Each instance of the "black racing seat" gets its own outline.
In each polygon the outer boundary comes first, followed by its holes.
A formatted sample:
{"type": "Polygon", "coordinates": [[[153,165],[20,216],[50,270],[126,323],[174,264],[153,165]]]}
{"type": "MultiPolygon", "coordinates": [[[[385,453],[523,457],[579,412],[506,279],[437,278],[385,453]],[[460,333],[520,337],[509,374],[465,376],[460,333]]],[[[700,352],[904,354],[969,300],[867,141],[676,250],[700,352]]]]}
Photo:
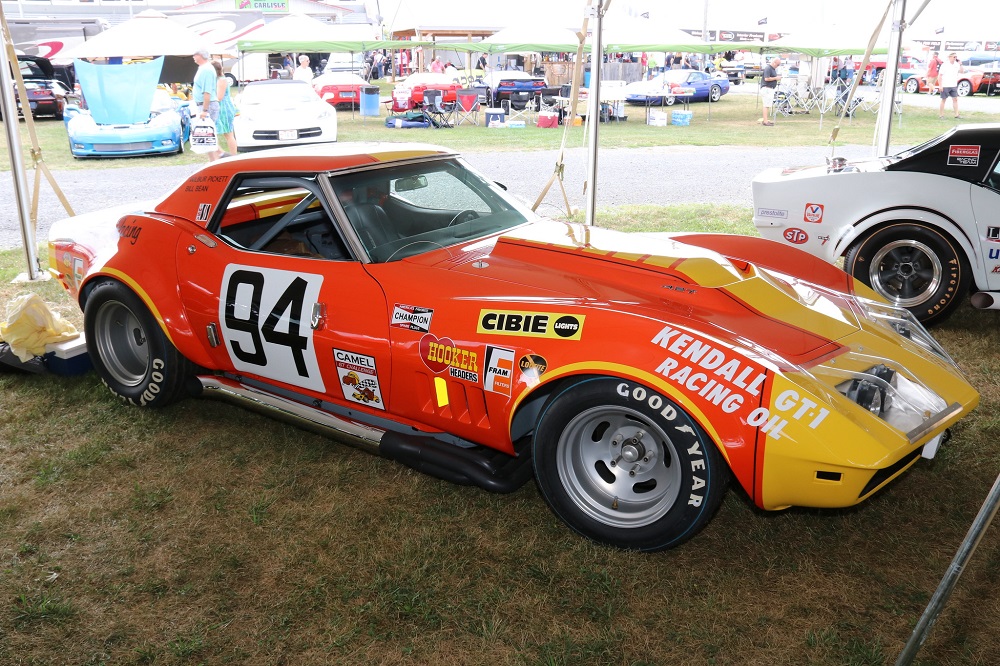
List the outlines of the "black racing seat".
{"type": "Polygon", "coordinates": [[[375,249],[400,237],[393,232],[390,220],[383,207],[370,203],[346,205],[345,212],[365,247],[371,256],[375,249]]]}

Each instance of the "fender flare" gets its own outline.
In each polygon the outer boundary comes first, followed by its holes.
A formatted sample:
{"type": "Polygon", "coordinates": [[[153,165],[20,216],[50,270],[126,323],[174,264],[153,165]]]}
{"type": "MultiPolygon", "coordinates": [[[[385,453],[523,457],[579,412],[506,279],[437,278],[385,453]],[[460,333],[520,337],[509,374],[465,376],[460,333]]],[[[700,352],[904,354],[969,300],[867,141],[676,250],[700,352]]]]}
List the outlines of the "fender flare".
{"type": "Polygon", "coordinates": [[[176,313],[167,311],[157,306],[152,296],[138,283],[128,275],[116,269],[105,266],[103,268],[87,276],[80,289],[79,303],[81,310],[85,310],[87,300],[94,287],[101,282],[116,281],[126,286],[145,304],[169,341],[183,356],[196,365],[204,367],[211,367],[213,363],[210,357],[205,353],[204,348],[191,329],[182,308],[178,307],[176,313]],[[168,319],[174,326],[167,326],[168,319]]]}
{"type": "Polygon", "coordinates": [[[907,221],[920,222],[939,229],[956,242],[965,256],[971,268],[975,284],[983,284],[986,277],[983,259],[977,242],[969,236],[962,226],[949,217],[938,211],[919,207],[897,207],[874,212],[862,218],[852,225],[850,232],[842,235],[837,241],[834,252],[837,257],[846,255],[848,248],[861,238],[888,224],[907,221]]]}
{"type": "MultiPolygon", "coordinates": [[[[598,377],[616,380],[625,383],[639,384],[664,396],[682,408],[702,429],[721,455],[732,476],[750,497],[756,499],[755,487],[756,455],[756,435],[743,446],[728,449],[722,444],[736,427],[719,430],[719,424],[713,420],[674,385],[653,373],[618,364],[602,364],[598,368],[576,364],[547,372],[545,381],[529,389],[518,396],[510,412],[509,430],[513,441],[532,433],[542,410],[553,394],[563,387],[598,377]]],[[[733,422],[739,422],[739,417],[734,417],[733,422]]]]}

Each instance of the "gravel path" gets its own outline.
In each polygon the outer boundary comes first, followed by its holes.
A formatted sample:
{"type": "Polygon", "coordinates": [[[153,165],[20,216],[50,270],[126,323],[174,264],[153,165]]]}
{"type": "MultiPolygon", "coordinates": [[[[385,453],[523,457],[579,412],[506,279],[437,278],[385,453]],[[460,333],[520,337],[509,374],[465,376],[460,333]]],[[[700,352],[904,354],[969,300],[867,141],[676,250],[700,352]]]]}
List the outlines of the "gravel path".
{"type": "MultiPolygon", "coordinates": [[[[773,148],[675,146],[665,147],[602,150],[599,156],[598,207],[638,204],[717,203],[751,206],[750,181],[755,174],[768,167],[822,163],[830,153],[826,147],[773,148]]],[[[138,202],[164,195],[198,167],[194,165],[104,169],[96,167],[54,173],[56,179],[77,214],[134,201],[138,202]]],[[[466,159],[485,175],[506,185],[511,193],[532,204],[553,172],[558,150],[531,152],[497,152],[465,153],[466,159]]],[[[10,172],[0,172],[0,250],[21,247],[21,237],[10,172]]],[[[567,150],[564,182],[571,204],[582,209],[585,205],[586,148],[578,147],[567,150]]],[[[44,241],[53,222],[65,216],[65,212],[47,182],[43,180],[36,239],[44,241]]],[[[553,185],[540,211],[558,215],[563,206],[558,186],[553,185]]],[[[843,146],[837,154],[853,159],[869,156],[870,148],[862,146],[843,146]]],[[[28,172],[29,190],[33,185],[34,172],[28,172]]]]}

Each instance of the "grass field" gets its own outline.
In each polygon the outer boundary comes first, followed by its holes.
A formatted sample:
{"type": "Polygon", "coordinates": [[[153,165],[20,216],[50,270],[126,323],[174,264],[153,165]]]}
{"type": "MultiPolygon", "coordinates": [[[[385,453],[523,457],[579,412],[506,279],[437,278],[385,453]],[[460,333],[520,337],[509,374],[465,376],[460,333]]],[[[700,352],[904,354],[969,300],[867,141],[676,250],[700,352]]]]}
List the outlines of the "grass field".
{"type": "MultiPolygon", "coordinates": [[[[933,461],[923,461],[876,497],[854,509],[760,512],[734,488],[709,528],[675,551],[645,556],[597,546],[569,532],[548,510],[533,483],[506,497],[454,485],[225,404],[193,398],[158,412],[125,407],[92,374],[74,378],[0,374],[0,664],[276,664],[661,665],[684,664],[875,666],[894,662],[1000,469],[1000,356],[999,314],[965,308],[934,332],[984,395],[981,407],[953,430],[953,437],[933,461]]],[[[916,662],[927,665],[1000,664],[999,544],[995,525],[982,544],[916,662]]],[[[676,208],[630,207],[607,212],[605,224],[628,230],[704,229],[752,234],[749,209],[684,205],[676,208]]],[[[11,285],[10,280],[23,269],[21,252],[0,252],[0,303],[25,290],[36,291],[78,325],[81,317],[54,283],[11,285]]]]}
{"type": "MultiPolygon", "coordinates": [[[[686,145],[755,145],[771,147],[829,144],[836,119],[828,114],[821,120],[817,114],[799,115],[781,119],[775,128],[763,128],[757,122],[761,113],[758,99],[752,95],[729,94],[716,104],[696,103],[691,105],[694,116],[690,127],[652,127],[644,124],[645,108],[640,106],[626,106],[629,119],[625,122],[603,123],[600,130],[599,142],[602,147],[620,147],[686,145]]],[[[466,124],[450,129],[399,130],[384,127],[384,108],[380,118],[363,118],[343,108],[338,111],[338,140],[343,141],[418,141],[445,145],[464,152],[556,149],[562,140],[562,131],[532,127],[521,129],[494,129],[466,124]]],[[[43,160],[52,169],[73,169],[168,165],[206,162],[206,157],[188,151],[182,155],[89,160],[74,159],[69,153],[67,133],[61,121],[42,119],[35,122],[43,160]]],[[[906,106],[901,121],[894,117],[891,136],[893,145],[914,145],[942,133],[952,122],[937,119],[936,109],[913,108],[906,106]]],[[[871,145],[875,123],[874,114],[860,111],[855,119],[845,119],[837,136],[837,144],[871,145]]],[[[570,128],[567,145],[578,146],[586,144],[584,127],[570,128]]],[[[990,113],[963,112],[965,122],[996,121],[997,115],[990,113]]],[[[0,133],[0,171],[9,169],[5,134],[0,133]]],[[[21,128],[24,159],[30,165],[31,146],[23,120],[21,128]]]]}

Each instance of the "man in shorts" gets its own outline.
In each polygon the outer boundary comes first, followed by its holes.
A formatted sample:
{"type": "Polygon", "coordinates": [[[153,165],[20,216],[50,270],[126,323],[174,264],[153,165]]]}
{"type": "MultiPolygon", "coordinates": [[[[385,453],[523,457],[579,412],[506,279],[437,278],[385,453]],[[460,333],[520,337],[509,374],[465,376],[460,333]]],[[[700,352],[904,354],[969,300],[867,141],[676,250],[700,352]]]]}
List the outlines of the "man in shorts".
{"type": "MultiPolygon", "coordinates": [[[[217,94],[217,77],[216,72],[210,61],[210,53],[206,50],[200,50],[193,55],[194,62],[199,66],[194,79],[191,100],[195,103],[199,118],[210,118],[214,122],[218,121],[220,106],[217,94]]],[[[220,159],[222,155],[221,150],[216,150],[208,153],[210,162],[220,159]]]]}
{"type": "Polygon", "coordinates": [[[939,70],[942,62],[937,51],[934,51],[927,67],[926,80],[928,90],[928,94],[932,94],[937,91],[938,85],[939,70]]]}
{"type": "Polygon", "coordinates": [[[781,63],[780,57],[773,57],[763,70],[762,75],[761,94],[763,110],[763,115],[762,124],[765,126],[773,126],[772,115],[772,109],[777,85],[781,78],[777,70],[781,63]]]}
{"type": "Polygon", "coordinates": [[[939,112],[939,118],[943,118],[945,103],[950,96],[953,101],[954,117],[960,119],[958,103],[958,93],[957,89],[959,77],[965,71],[963,65],[958,59],[956,53],[949,53],[947,61],[941,64],[939,70],[939,85],[941,86],[939,112]]]}

